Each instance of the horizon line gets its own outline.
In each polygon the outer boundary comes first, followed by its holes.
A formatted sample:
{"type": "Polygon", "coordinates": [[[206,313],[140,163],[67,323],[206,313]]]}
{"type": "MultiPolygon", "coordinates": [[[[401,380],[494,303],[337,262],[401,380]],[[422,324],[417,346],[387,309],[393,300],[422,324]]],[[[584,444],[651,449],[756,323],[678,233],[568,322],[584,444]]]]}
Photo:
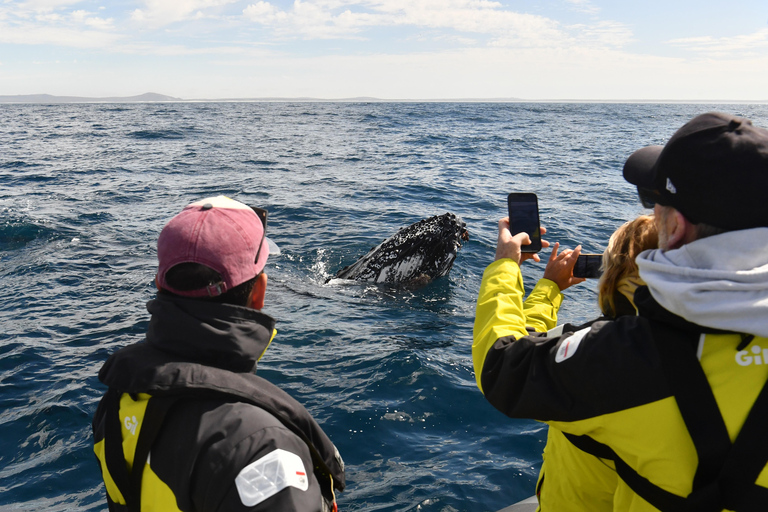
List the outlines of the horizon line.
{"type": "Polygon", "coordinates": [[[393,99],[363,96],[339,98],[329,98],[298,96],[294,97],[278,97],[274,96],[223,98],[180,98],[151,92],[133,96],[106,96],[100,97],[40,94],[0,95],[0,103],[132,103],[207,102],[211,103],[219,102],[349,102],[412,103],[418,102],[451,103],[614,103],[678,103],[701,104],[713,103],[726,104],[768,104],[768,100],[699,99],[598,99],[554,98],[528,99],[513,97],[493,97],[489,98],[477,97],[455,98],[417,98],[393,99]]]}

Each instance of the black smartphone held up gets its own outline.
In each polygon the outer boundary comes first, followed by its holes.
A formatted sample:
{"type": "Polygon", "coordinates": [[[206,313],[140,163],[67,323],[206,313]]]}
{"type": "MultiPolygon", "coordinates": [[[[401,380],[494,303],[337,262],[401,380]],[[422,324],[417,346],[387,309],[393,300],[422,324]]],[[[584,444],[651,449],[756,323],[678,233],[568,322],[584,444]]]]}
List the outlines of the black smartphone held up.
{"type": "Polygon", "coordinates": [[[510,193],[508,196],[508,208],[510,223],[510,232],[515,235],[521,232],[526,232],[529,236],[531,240],[531,244],[522,246],[520,250],[524,253],[538,253],[542,248],[537,196],[533,193],[510,193]]]}
{"type": "Polygon", "coordinates": [[[573,269],[573,276],[583,278],[599,278],[602,274],[602,254],[580,254],[573,269]]]}

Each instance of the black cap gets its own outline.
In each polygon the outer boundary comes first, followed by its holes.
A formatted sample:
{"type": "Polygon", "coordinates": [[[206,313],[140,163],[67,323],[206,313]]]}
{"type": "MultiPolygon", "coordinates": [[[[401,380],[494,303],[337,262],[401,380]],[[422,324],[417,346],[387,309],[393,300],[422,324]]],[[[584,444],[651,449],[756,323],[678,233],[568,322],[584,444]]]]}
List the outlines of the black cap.
{"type": "Polygon", "coordinates": [[[676,132],[664,146],[649,146],[636,151],[626,161],[623,172],[625,179],[653,197],[660,204],[674,207],[693,223],[703,223],[729,230],[745,229],[768,226],[768,206],[765,201],[768,190],[768,130],[753,126],[750,120],[716,112],[696,116],[676,132]]]}

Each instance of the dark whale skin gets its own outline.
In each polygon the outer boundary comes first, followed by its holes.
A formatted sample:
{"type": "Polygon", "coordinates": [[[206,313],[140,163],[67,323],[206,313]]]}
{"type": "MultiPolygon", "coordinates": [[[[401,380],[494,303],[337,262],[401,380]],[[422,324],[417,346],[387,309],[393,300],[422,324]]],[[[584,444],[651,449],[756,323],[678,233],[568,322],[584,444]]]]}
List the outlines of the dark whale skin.
{"type": "Polygon", "coordinates": [[[465,222],[459,217],[451,213],[444,214],[424,219],[402,229],[373,248],[365,255],[352,264],[338,271],[334,278],[369,282],[381,284],[425,283],[448,274],[463,242],[469,239],[465,222]]]}

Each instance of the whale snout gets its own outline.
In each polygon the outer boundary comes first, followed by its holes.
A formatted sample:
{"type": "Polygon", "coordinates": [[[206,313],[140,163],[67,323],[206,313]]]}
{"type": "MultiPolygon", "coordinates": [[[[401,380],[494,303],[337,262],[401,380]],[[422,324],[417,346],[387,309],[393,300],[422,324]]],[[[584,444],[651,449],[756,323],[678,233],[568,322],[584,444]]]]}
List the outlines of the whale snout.
{"type": "Polygon", "coordinates": [[[470,237],[465,223],[462,218],[454,214],[448,212],[442,216],[445,217],[449,225],[449,231],[453,233],[460,247],[462,246],[461,241],[469,241],[470,237]]]}

